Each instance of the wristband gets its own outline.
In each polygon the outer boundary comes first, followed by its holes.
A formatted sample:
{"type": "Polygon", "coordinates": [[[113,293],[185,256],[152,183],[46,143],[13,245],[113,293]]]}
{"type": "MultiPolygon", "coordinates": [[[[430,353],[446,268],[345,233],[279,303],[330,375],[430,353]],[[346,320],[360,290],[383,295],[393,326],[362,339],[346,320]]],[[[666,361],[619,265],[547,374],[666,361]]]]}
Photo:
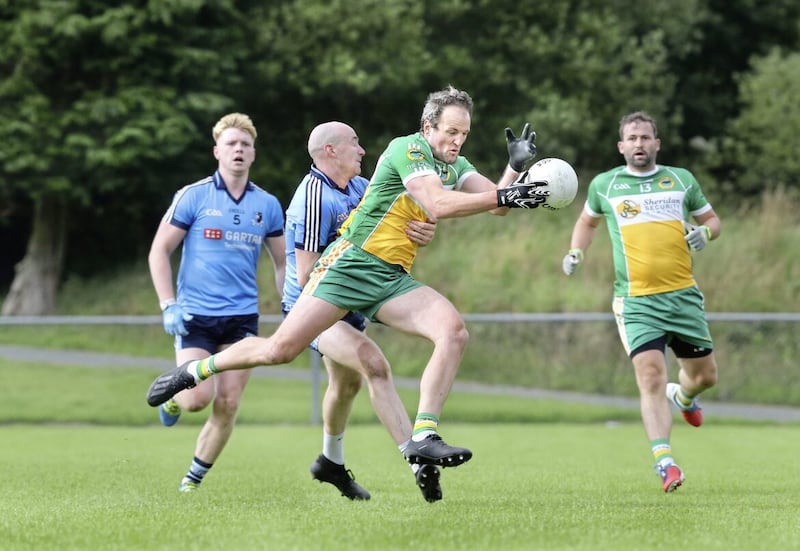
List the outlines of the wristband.
{"type": "Polygon", "coordinates": [[[705,225],[701,225],[701,228],[705,231],[707,238],[707,239],[709,242],[712,238],[712,233],[709,227],[705,225]]]}
{"type": "Polygon", "coordinates": [[[575,257],[578,262],[582,262],[584,257],[584,254],[582,249],[578,248],[573,248],[568,251],[568,254],[575,257]]]}
{"type": "Polygon", "coordinates": [[[159,306],[161,311],[163,312],[164,311],[171,306],[176,304],[177,303],[175,299],[176,298],[170,298],[159,302],[159,306]]]}

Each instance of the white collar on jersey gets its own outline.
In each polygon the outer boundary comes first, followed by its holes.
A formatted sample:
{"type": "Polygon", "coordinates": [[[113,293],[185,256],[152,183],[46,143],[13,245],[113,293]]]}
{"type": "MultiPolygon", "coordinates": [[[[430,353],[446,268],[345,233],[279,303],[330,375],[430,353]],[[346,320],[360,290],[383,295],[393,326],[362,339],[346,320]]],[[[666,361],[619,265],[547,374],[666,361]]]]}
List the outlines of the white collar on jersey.
{"type": "Polygon", "coordinates": [[[639,172],[635,172],[631,171],[629,167],[625,166],[625,171],[630,175],[637,177],[645,177],[652,176],[660,170],[660,166],[656,165],[654,169],[650,171],[645,173],[639,172]]]}

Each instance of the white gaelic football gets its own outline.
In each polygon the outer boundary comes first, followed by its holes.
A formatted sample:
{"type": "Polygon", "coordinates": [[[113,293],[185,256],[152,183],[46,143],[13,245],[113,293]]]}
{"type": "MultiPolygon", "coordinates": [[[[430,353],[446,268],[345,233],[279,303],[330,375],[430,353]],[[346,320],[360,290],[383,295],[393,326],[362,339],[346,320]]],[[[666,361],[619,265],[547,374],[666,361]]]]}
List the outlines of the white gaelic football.
{"type": "Polygon", "coordinates": [[[540,206],[552,210],[561,209],[571,204],[576,196],[578,188],[578,180],[576,172],[570,164],[560,158],[546,158],[540,160],[531,166],[524,177],[524,183],[531,183],[536,182],[544,185],[536,191],[546,196],[546,200],[540,206]]]}

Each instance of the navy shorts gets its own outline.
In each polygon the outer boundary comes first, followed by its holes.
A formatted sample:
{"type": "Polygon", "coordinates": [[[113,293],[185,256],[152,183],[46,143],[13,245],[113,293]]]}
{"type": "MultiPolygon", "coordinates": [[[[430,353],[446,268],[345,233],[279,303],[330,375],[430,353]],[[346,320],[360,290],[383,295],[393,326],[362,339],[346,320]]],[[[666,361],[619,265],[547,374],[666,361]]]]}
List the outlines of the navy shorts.
{"type": "Polygon", "coordinates": [[[230,345],[246,337],[258,335],[259,314],[249,314],[247,315],[223,316],[208,316],[196,315],[190,320],[184,323],[189,335],[175,337],[175,351],[190,348],[200,348],[212,354],[218,352],[221,345],[230,345]]]}

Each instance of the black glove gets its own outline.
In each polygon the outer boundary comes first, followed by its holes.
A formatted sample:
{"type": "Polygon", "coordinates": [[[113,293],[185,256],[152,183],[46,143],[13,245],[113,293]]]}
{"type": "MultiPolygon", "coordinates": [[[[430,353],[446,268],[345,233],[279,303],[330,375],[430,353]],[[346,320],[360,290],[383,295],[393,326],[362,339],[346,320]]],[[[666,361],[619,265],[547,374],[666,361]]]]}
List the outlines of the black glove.
{"type": "Polygon", "coordinates": [[[536,147],[534,143],[536,136],[536,132],[530,130],[530,124],[526,123],[519,138],[516,137],[510,128],[506,128],[506,135],[509,158],[509,166],[514,170],[521,173],[526,164],[532,160],[536,154],[536,147]]]}
{"type": "Polygon", "coordinates": [[[547,200],[547,195],[537,191],[539,187],[542,187],[539,182],[517,184],[497,190],[497,201],[498,207],[521,208],[536,208],[547,200]]]}

